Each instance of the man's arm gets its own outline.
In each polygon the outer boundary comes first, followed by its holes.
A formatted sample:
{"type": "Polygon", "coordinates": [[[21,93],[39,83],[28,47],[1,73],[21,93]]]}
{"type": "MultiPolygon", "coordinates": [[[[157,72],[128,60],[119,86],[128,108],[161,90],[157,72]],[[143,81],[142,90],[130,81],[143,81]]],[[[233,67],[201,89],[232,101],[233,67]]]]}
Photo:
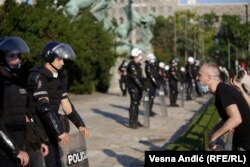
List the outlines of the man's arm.
{"type": "Polygon", "coordinates": [[[224,124],[213,133],[210,139],[210,142],[212,142],[214,141],[227,132],[234,129],[235,128],[240,124],[241,124],[242,120],[239,110],[236,104],[232,104],[230,105],[226,108],[226,112],[229,118],[224,122],[224,124]]]}
{"type": "Polygon", "coordinates": [[[68,98],[65,98],[61,100],[61,105],[64,112],[67,116],[69,120],[71,120],[72,123],[77,127],[84,137],[85,137],[89,136],[89,133],[82,119],[68,98]]]}

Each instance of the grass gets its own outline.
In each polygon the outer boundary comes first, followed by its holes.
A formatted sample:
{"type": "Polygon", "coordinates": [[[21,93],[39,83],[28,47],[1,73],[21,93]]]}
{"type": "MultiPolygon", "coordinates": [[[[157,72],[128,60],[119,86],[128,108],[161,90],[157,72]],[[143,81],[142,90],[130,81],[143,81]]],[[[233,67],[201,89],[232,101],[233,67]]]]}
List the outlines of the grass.
{"type": "Polygon", "coordinates": [[[219,121],[219,117],[215,107],[213,103],[210,103],[206,109],[202,112],[196,116],[189,126],[188,130],[174,143],[170,143],[172,144],[168,145],[167,150],[178,151],[193,151],[206,150],[206,149],[208,145],[208,134],[212,129],[218,122],[219,121]]]}

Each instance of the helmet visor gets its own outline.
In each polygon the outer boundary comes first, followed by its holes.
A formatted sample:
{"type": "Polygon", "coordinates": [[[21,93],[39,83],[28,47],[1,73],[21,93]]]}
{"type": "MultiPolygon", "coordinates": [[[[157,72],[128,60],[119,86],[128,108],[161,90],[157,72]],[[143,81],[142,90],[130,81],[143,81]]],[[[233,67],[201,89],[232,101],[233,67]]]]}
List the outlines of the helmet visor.
{"type": "Polygon", "coordinates": [[[19,53],[30,53],[30,49],[29,48],[23,39],[22,39],[18,37],[7,37],[0,40],[0,51],[6,53],[18,54],[19,53]]]}
{"type": "Polygon", "coordinates": [[[76,55],[75,54],[75,53],[71,47],[72,46],[70,46],[67,44],[62,43],[60,44],[55,47],[54,47],[52,51],[59,57],[63,59],[66,59],[75,60],[76,55]]]}

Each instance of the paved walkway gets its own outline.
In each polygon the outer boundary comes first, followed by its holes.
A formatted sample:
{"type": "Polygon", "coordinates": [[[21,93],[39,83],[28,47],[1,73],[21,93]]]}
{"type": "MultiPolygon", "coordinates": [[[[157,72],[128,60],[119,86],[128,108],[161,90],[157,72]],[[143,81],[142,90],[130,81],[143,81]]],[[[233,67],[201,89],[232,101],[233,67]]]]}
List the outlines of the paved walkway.
{"type": "MultiPolygon", "coordinates": [[[[194,116],[198,113],[200,108],[207,102],[211,95],[206,95],[201,98],[197,98],[192,101],[185,101],[185,107],[167,107],[168,115],[167,117],[161,116],[160,106],[158,97],[156,97],[155,104],[153,110],[158,114],[154,117],[150,117],[150,129],[142,128],[136,129],[136,130],[128,128],[128,116],[129,96],[125,97],[97,93],[92,95],[71,96],[71,99],[76,108],[83,117],[86,124],[90,131],[90,136],[87,141],[89,163],[91,167],[104,167],[137,166],[143,166],[144,162],[144,150],[161,150],[166,148],[167,144],[174,141],[183,133],[194,116]]],[[[143,106],[142,104],[140,108],[139,122],[143,123],[143,116],[142,114],[143,106]]],[[[165,98],[168,105],[169,103],[169,98],[165,98]]],[[[177,103],[181,104],[180,99],[177,103]]]]}

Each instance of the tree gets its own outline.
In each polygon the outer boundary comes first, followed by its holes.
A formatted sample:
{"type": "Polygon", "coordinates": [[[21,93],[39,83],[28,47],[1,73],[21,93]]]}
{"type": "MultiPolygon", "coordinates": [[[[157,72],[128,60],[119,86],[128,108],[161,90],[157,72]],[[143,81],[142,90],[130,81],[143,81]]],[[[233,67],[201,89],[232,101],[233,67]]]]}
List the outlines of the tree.
{"type": "MultiPolygon", "coordinates": [[[[221,62],[225,65],[229,63],[227,58],[229,53],[227,52],[230,52],[231,57],[230,66],[235,66],[234,63],[236,60],[236,56],[240,59],[246,59],[247,52],[248,46],[248,39],[250,31],[249,24],[247,23],[243,23],[240,18],[239,16],[233,15],[223,15],[219,30],[219,31],[216,36],[218,42],[216,47],[220,54],[218,59],[222,60],[226,60],[221,62]]],[[[231,72],[234,73],[234,71],[231,72]]]]}
{"type": "Polygon", "coordinates": [[[70,20],[63,15],[61,11],[56,11],[52,8],[48,7],[48,3],[39,3],[35,6],[23,5],[18,5],[12,0],[7,0],[5,4],[0,7],[0,15],[1,21],[0,36],[21,36],[27,43],[31,50],[31,55],[25,57],[23,61],[30,67],[40,63],[39,56],[43,47],[50,41],[58,41],[70,44],[75,51],[77,56],[75,62],[65,62],[65,69],[67,69],[69,88],[70,91],[76,93],[90,93],[95,90],[105,92],[109,85],[109,81],[110,77],[109,72],[115,61],[116,56],[113,50],[114,43],[114,39],[113,35],[106,32],[102,29],[102,25],[95,23],[89,11],[85,11],[82,15],[81,19],[77,22],[69,23],[70,20]]]}

